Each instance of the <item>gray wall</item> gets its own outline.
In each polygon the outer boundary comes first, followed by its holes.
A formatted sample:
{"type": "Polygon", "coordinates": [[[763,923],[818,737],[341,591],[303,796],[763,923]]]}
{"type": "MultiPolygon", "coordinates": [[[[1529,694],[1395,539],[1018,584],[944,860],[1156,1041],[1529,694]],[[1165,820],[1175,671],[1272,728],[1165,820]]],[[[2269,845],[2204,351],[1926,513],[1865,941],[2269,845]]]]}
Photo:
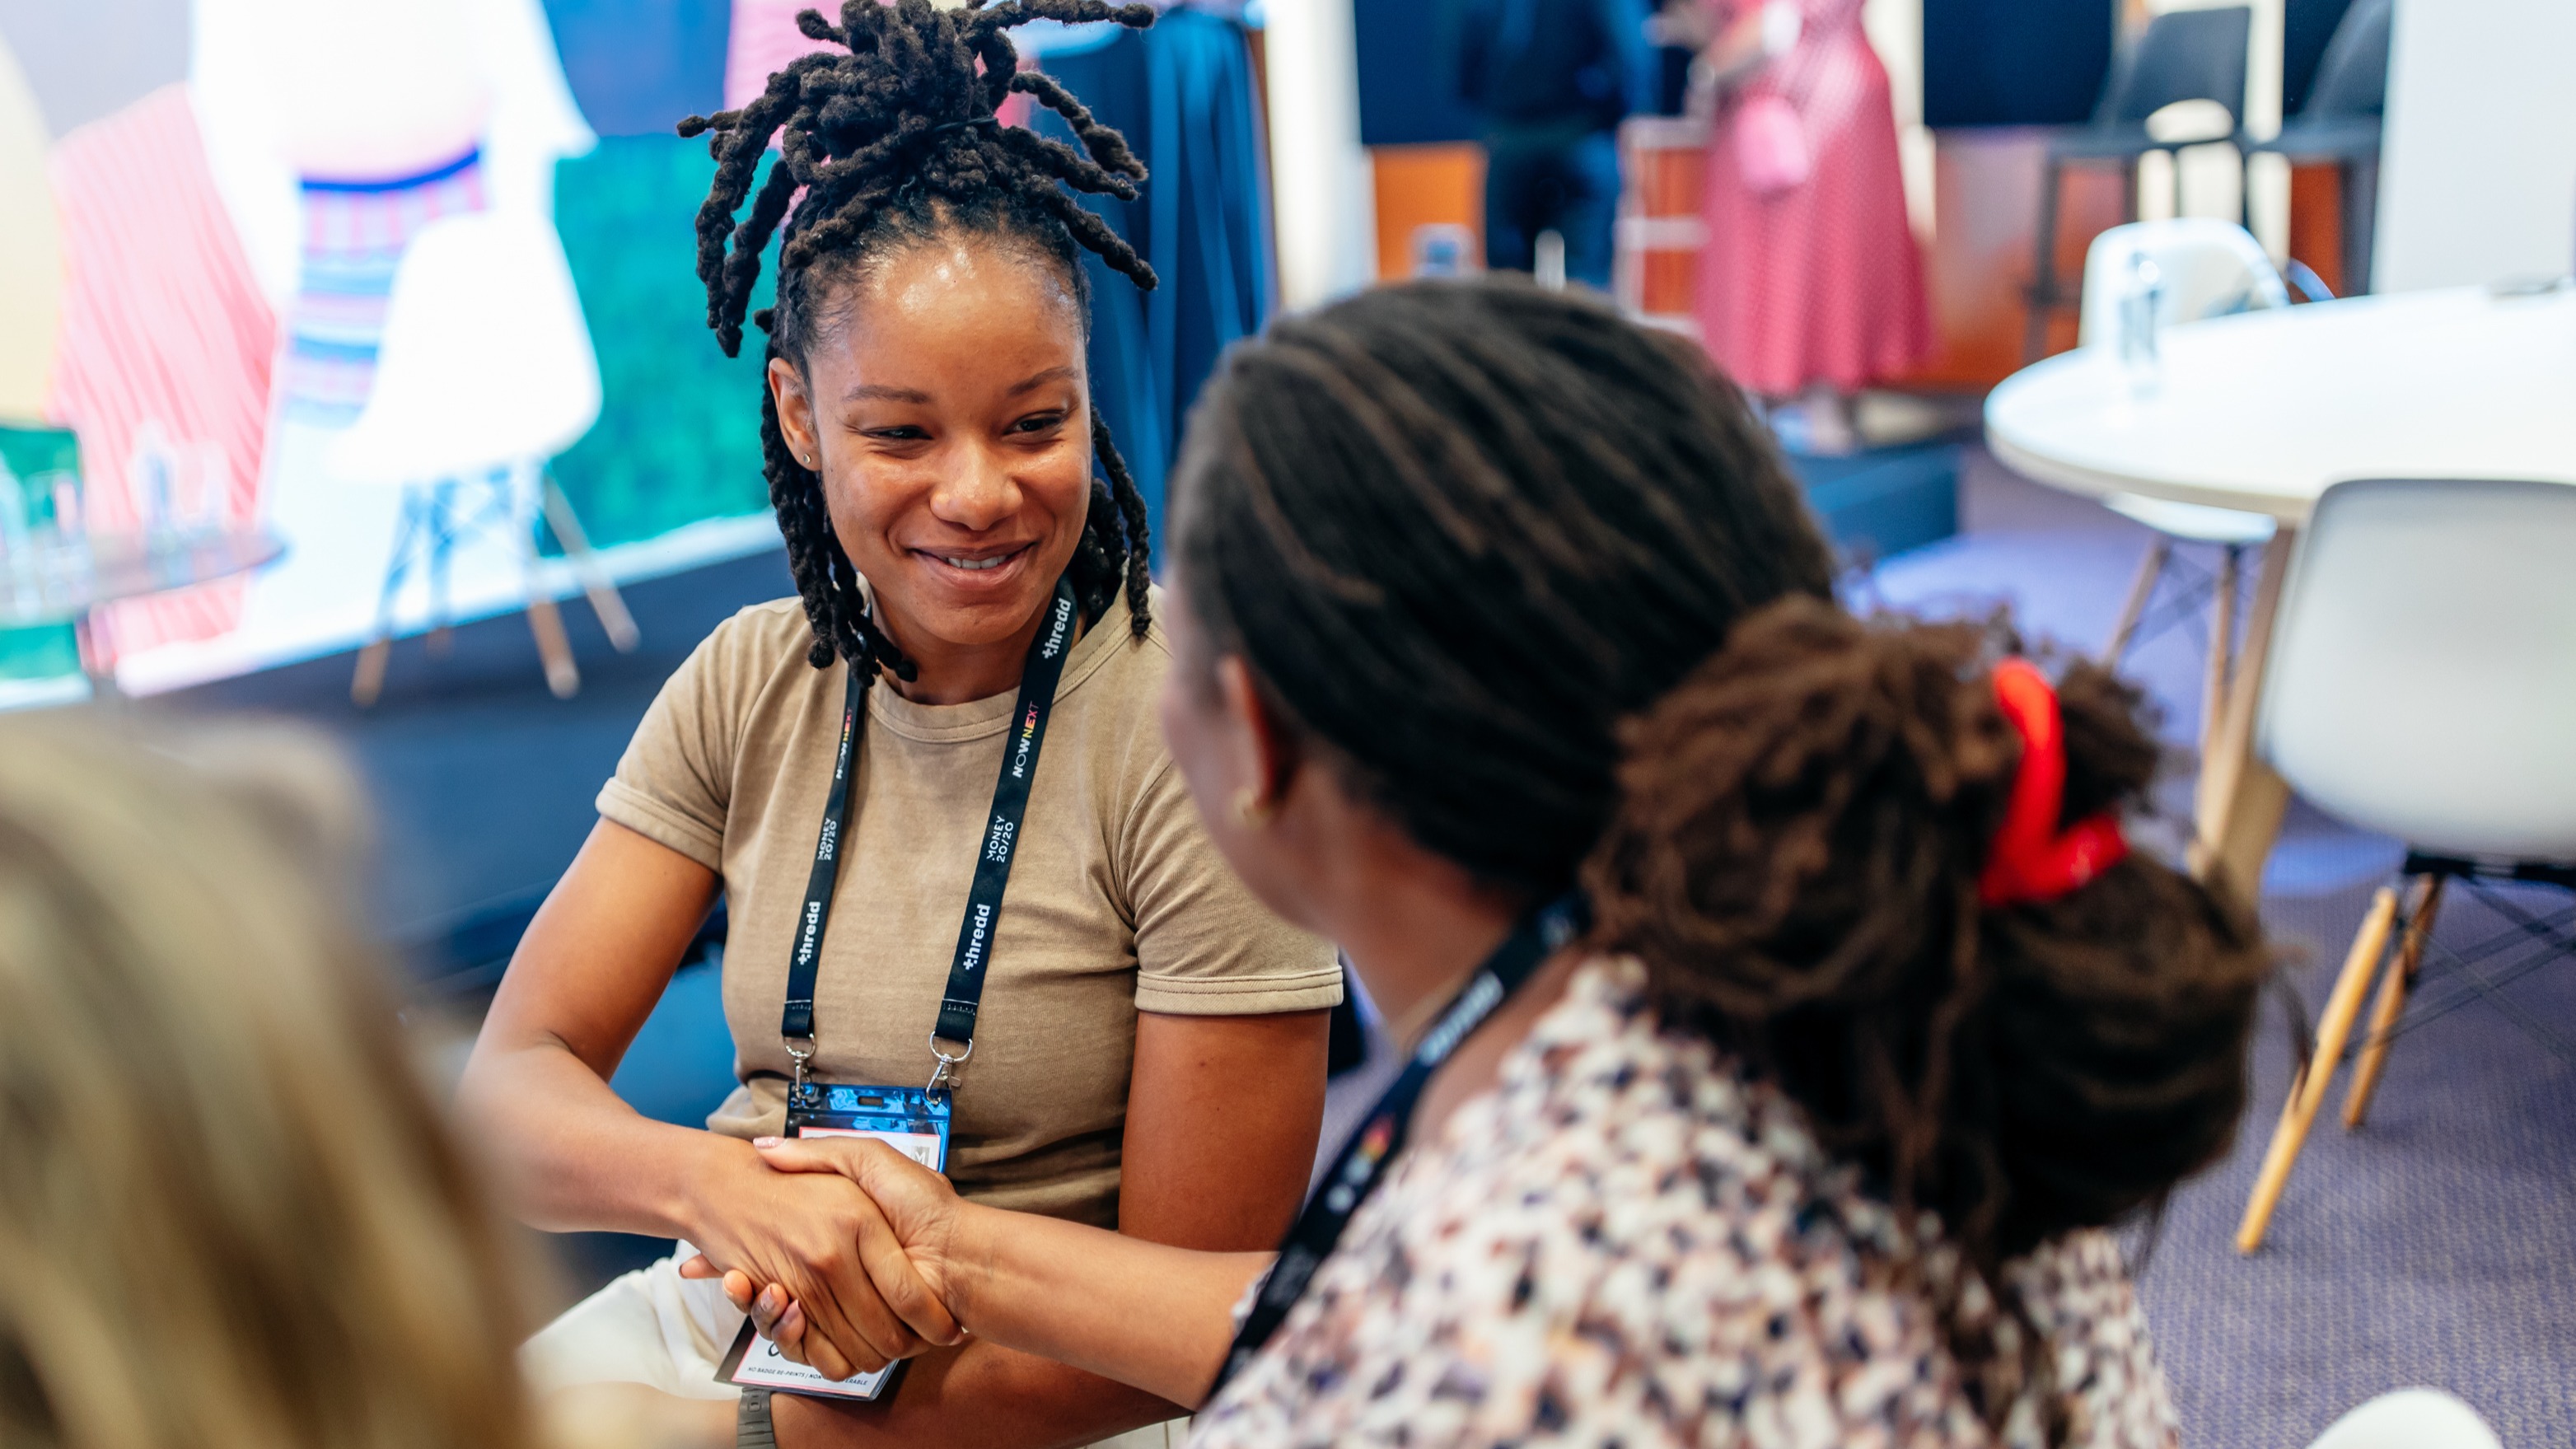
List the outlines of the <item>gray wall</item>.
{"type": "Polygon", "coordinates": [[[0,0],[0,33],[24,71],[50,132],[57,137],[74,127],[109,114],[157,88],[186,78],[189,50],[189,0],[0,0]]]}

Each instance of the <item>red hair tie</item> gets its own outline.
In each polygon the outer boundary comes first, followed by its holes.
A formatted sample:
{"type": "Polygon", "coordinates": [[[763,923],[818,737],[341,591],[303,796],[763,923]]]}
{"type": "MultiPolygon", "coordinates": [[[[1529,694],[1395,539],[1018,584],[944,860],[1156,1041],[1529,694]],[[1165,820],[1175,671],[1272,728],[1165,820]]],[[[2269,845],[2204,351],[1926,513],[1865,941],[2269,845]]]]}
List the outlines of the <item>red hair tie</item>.
{"type": "Polygon", "coordinates": [[[2001,661],[1992,673],[1996,701],[2024,744],[2003,821],[1992,842],[1979,885],[1980,902],[1988,908],[2059,898],[2078,888],[2124,858],[2129,848],[2114,812],[2105,811],[2057,831],[2067,767],[2057,695],[2045,676],[2024,658],[2001,661]]]}

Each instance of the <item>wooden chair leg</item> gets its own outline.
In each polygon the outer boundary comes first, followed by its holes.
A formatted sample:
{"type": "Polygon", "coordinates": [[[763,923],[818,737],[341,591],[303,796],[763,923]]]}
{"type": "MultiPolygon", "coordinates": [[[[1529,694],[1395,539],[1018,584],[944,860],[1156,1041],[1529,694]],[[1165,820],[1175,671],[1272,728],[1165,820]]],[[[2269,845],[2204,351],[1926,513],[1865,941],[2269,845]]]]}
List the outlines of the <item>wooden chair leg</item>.
{"type": "Polygon", "coordinates": [[[558,698],[571,698],[579,689],[579,675],[557,605],[552,600],[539,596],[530,598],[526,613],[543,662],[550,691],[558,698]]]}
{"type": "Polygon", "coordinates": [[[579,689],[579,674],[558,607],[540,588],[534,517],[542,502],[538,488],[515,486],[524,480],[514,478],[511,505],[518,511],[515,522],[526,616],[543,662],[549,690],[559,699],[571,698],[579,689]]]}
{"type": "Polygon", "coordinates": [[[2173,540],[2160,532],[2154,536],[2142,560],[2112,635],[2103,655],[2103,662],[2108,667],[2116,668],[2131,640],[2160,579],[2171,553],[2173,540]]]}
{"type": "Polygon", "coordinates": [[[2297,535],[2283,526],[2264,547],[2218,736],[2206,745],[2195,793],[2195,838],[2187,856],[2196,878],[2224,885],[2249,904],[2259,899],[2263,864],[2278,833],[2289,796],[2287,784],[2253,751],[2255,711],[2268,665],[2270,638],[2297,535]]]}
{"type": "Polygon", "coordinates": [[[353,675],[351,690],[352,701],[361,708],[370,708],[380,697],[389,662],[390,640],[381,637],[370,640],[360,651],[353,675]]]}
{"type": "Polygon", "coordinates": [[[2326,1005],[2311,1060],[2294,1078],[2290,1099],[2268,1149],[2235,1240],[2239,1254],[2251,1254],[2260,1247],[2291,1170],[2316,1115],[2387,943],[2396,910],[2396,892],[2383,887],[2375,896],[2326,1005]]]}
{"type": "Polygon", "coordinates": [[[2417,898],[2397,953],[2385,970],[2368,1028],[2359,1051],[2343,1111],[2343,1126],[2350,1131],[2363,1124],[2388,1053],[2389,1035],[2402,1015],[2404,1004],[2420,971],[2422,954],[2438,913],[2446,878],[2428,874],[2418,887],[2417,898]]]}
{"type": "Polygon", "coordinates": [[[425,526],[423,495],[416,489],[407,488],[401,505],[372,633],[357,659],[351,686],[351,698],[359,708],[371,708],[380,696],[388,665],[395,603],[412,563],[412,551],[425,526]]]}
{"type": "Polygon", "coordinates": [[[2222,719],[2233,679],[2236,648],[2235,611],[2240,578],[2241,550],[2237,545],[2223,545],[2218,576],[2211,602],[2210,626],[2200,742],[2203,759],[2207,758],[2222,719]]]}
{"type": "Polygon", "coordinates": [[[540,474],[541,502],[545,518],[563,544],[567,558],[579,572],[587,598],[615,650],[631,654],[640,644],[640,633],[612,579],[598,563],[568,497],[548,472],[540,474]]]}

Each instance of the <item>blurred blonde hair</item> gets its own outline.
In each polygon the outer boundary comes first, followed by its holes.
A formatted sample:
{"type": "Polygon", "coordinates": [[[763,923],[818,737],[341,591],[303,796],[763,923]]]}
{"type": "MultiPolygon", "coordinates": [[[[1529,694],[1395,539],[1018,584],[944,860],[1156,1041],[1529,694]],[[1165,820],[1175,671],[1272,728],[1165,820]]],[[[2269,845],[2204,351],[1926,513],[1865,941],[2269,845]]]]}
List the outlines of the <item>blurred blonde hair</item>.
{"type": "Polygon", "coordinates": [[[278,737],[196,736],[144,746],[99,728],[0,720],[0,1444],[86,1449],[524,1449],[531,1437],[513,1353],[527,1326],[510,1249],[417,1074],[379,962],[353,925],[351,861],[362,845],[354,791],[325,751],[278,737]]]}

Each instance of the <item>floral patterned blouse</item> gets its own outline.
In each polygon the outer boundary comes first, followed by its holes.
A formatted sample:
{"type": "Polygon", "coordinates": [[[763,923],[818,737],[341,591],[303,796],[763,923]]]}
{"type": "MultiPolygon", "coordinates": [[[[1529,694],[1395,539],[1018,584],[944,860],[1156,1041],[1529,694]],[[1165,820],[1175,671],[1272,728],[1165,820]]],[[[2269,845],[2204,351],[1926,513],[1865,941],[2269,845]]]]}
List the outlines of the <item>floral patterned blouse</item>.
{"type": "MultiPolygon", "coordinates": [[[[1967,1400],[1926,1297],[1892,1283],[1898,1250],[1895,1213],[1857,1191],[1856,1173],[1824,1156],[1787,1098],[1732,1069],[1703,1039],[1658,1028],[1634,961],[1593,961],[1502,1064],[1496,1086],[1455,1110],[1437,1142],[1411,1151],[1359,1213],[1267,1350],[1200,1414],[1191,1449],[1321,1445],[1701,1445],[1772,1449],[1967,1448],[1996,1442],[1967,1400]]],[[[2172,1449],[2178,1436],[2168,1394],[2116,1244],[2103,1232],[2062,1238],[2009,1267],[2032,1321],[2050,1341],[2069,1417],[2068,1449],[2172,1449]]],[[[2041,1441],[2036,1405],[2021,1404],[2003,1436],[2016,1449],[2041,1441]]],[[[1926,1271],[1947,1271],[1956,1254],[1935,1250],[1926,1271]]],[[[1972,1282],[1962,1300],[1992,1306],[1972,1282]]]]}

